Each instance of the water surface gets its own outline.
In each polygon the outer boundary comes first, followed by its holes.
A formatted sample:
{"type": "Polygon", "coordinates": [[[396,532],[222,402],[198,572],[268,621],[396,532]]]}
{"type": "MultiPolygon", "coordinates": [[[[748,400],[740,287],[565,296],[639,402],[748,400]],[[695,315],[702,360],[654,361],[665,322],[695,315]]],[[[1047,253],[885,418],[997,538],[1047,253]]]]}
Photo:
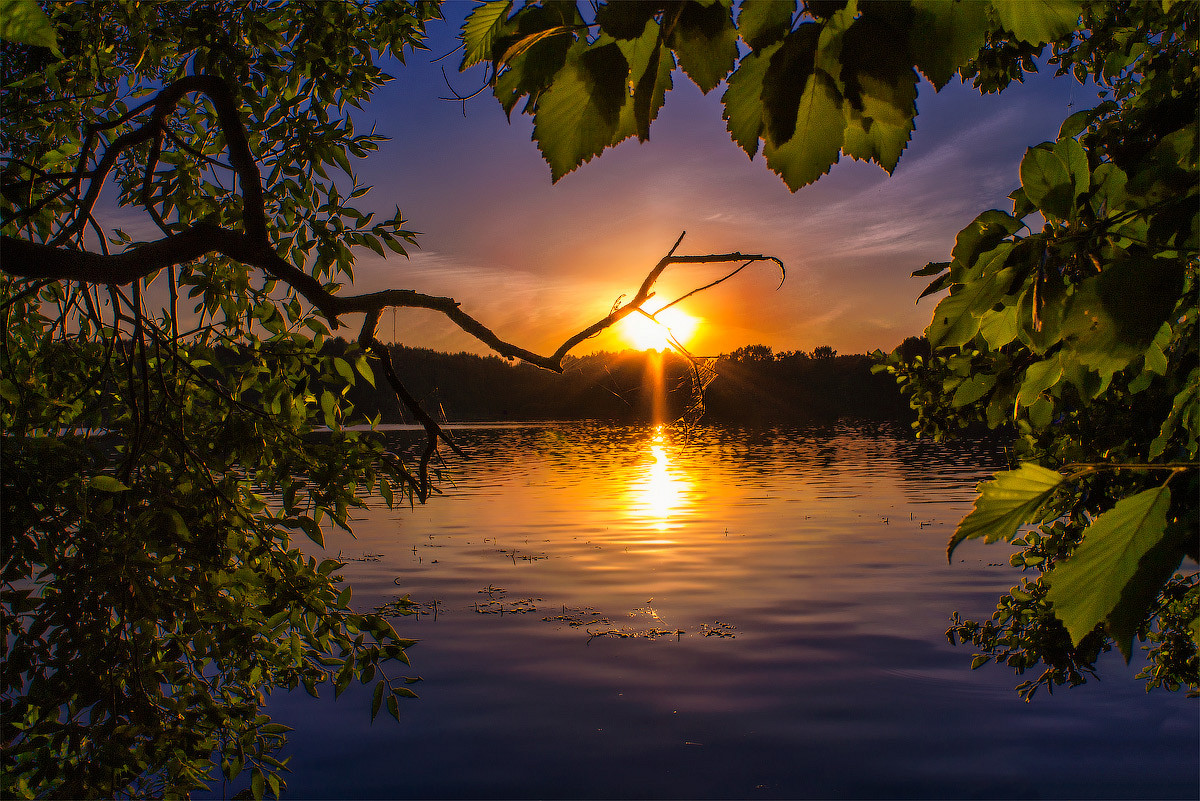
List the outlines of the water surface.
{"type": "Polygon", "coordinates": [[[781,429],[700,428],[689,431],[583,424],[459,428],[455,435],[474,458],[445,464],[444,495],[414,509],[371,508],[356,527],[357,539],[325,537],[330,552],[342,554],[357,606],[365,610],[410,594],[429,614],[393,619],[399,633],[421,640],[409,653],[420,699],[403,703],[399,725],[384,713],[369,723],[370,687],[351,688],[338,700],[277,693],[269,708],[275,718],[291,725],[289,795],[301,798],[1135,798],[1198,797],[1200,729],[1195,702],[1159,691],[1148,695],[1115,653],[1102,661],[1103,681],[1022,703],[1011,688],[1020,681],[1005,668],[968,669],[972,652],[945,642],[949,612],[984,618],[1019,574],[1007,565],[1008,546],[968,543],[946,564],[945,541],[972,502],[975,483],[1003,467],[1002,453],[976,443],[939,447],[915,443],[885,424],[781,429]]]}

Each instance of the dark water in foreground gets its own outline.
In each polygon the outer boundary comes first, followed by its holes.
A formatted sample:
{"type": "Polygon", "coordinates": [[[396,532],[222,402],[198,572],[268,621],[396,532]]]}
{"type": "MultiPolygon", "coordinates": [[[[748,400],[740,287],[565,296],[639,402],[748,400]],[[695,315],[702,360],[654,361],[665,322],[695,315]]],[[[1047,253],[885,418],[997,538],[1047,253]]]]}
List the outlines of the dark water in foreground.
{"type": "Polygon", "coordinates": [[[413,510],[372,509],[357,526],[358,540],[326,538],[330,552],[358,558],[343,570],[364,610],[409,593],[438,613],[394,620],[401,634],[422,639],[410,653],[421,699],[403,703],[399,725],[384,713],[369,724],[370,687],[351,688],[334,704],[330,688],[314,701],[302,692],[275,696],[269,708],[275,719],[293,726],[288,796],[299,798],[1197,798],[1200,730],[1196,702],[1161,692],[1148,695],[1116,654],[1104,658],[1101,681],[1022,704],[1008,668],[968,669],[972,651],[948,645],[943,634],[950,611],[985,617],[1018,573],[1007,566],[1008,546],[967,543],[947,566],[944,543],[972,501],[974,484],[1002,466],[998,454],[980,446],[934,447],[908,442],[886,426],[759,430],[701,429],[685,440],[677,431],[572,424],[462,429],[456,436],[475,456],[468,464],[451,464],[445,495],[413,510]]]}

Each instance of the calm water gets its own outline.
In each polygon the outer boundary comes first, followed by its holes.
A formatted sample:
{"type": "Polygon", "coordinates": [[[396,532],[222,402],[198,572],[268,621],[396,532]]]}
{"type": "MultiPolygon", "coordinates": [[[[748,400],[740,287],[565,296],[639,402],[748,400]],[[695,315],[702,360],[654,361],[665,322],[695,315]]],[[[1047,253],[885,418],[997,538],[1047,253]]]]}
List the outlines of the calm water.
{"type": "Polygon", "coordinates": [[[408,594],[436,614],[393,619],[398,632],[422,640],[410,653],[421,699],[402,703],[399,725],[384,713],[369,724],[369,687],[352,688],[337,701],[277,693],[269,711],[292,727],[290,797],[541,798],[1069,798],[1198,797],[1200,726],[1195,702],[1163,693],[1147,694],[1116,654],[1102,662],[1103,681],[1022,703],[1011,689],[1019,680],[1005,668],[968,669],[972,651],[949,646],[943,634],[951,610],[984,617],[1015,578],[1005,546],[964,545],[947,566],[944,543],[973,500],[973,485],[1002,466],[999,453],[977,446],[933,447],[909,442],[887,426],[677,432],[580,424],[459,429],[456,436],[474,458],[447,464],[445,495],[413,510],[372,509],[357,526],[358,540],[326,538],[330,551],[352,559],[343,570],[364,610],[408,594]]]}

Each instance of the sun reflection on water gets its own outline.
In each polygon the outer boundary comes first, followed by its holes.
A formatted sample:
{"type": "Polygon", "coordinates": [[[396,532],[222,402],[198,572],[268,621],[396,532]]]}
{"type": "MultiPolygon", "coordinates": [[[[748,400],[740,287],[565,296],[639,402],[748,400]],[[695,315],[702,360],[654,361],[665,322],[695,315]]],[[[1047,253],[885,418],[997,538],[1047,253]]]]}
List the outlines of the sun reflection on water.
{"type": "MultiPolygon", "coordinates": [[[[630,516],[637,520],[647,523],[659,531],[664,532],[677,528],[690,507],[692,483],[671,456],[663,426],[656,427],[648,445],[649,462],[641,467],[629,486],[627,508],[630,516]]],[[[670,544],[672,540],[654,540],[654,544],[670,544]]]]}

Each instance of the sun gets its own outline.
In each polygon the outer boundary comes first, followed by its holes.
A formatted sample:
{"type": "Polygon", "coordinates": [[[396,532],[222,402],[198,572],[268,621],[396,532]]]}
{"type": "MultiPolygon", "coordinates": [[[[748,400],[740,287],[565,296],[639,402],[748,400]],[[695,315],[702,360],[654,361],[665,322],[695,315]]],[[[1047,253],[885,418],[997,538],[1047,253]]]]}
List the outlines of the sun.
{"type": "Polygon", "coordinates": [[[673,348],[669,338],[673,338],[679,343],[685,345],[695,332],[700,323],[700,319],[687,314],[677,308],[673,307],[656,314],[654,321],[641,313],[635,312],[624,318],[620,324],[620,334],[629,344],[640,350],[660,350],[673,348]]]}

